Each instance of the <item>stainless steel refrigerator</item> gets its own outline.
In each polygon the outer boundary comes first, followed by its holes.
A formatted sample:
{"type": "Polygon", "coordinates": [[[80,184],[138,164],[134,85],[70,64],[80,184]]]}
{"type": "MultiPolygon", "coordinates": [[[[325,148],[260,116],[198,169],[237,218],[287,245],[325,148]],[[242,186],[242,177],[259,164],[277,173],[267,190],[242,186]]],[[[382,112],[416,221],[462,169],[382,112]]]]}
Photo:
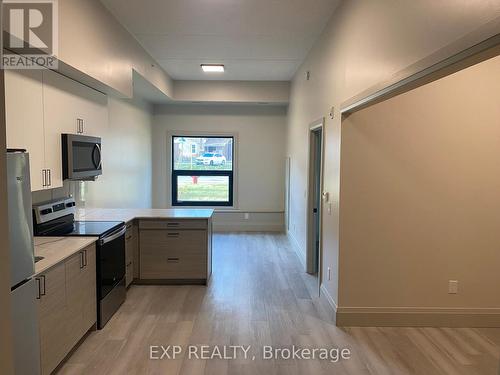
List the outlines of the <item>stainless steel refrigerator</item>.
{"type": "Polygon", "coordinates": [[[10,254],[11,300],[15,375],[36,375],[40,373],[40,346],[37,311],[37,289],[34,277],[34,253],[31,191],[30,184],[29,159],[28,153],[22,151],[8,150],[7,155],[8,212],[9,220],[9,232],[10,254]]]}

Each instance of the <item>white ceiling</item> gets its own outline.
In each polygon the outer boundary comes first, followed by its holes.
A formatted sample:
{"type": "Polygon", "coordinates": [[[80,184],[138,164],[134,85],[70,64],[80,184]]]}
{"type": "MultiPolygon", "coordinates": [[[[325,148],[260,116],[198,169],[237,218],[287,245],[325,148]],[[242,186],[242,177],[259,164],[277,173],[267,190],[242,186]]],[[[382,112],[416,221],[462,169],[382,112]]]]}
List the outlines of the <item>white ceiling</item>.
{"type": "Polygon", "coordinates": [[[332,14],[339,0],[100,0],[173,78],[179,80],[200,80],[213,79],[236,80],[290,80],[321,33],[332,14]],[[208,75],[200,70],[201,63],[224,63],[227,71],[222,75],[208,75]]]}

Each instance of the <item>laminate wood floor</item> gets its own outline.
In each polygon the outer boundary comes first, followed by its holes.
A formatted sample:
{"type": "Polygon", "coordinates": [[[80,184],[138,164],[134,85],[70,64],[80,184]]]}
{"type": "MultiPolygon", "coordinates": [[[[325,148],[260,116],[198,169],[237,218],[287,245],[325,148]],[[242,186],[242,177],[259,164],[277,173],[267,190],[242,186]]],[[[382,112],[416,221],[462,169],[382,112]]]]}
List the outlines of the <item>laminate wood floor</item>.
{"type": "Polygon", "coordinates": [[[184,374],[238,375],[243,374],[273,375],[360,374],[417,374],[426,375],[441,374],[460,375],[499,374],[500,329],[374,328],[338,328],[330,320],[328,310],[316,296],[313,278],[302,271],[299,261],[285,235],[277,234],[215,234],[214,242],[213,277],[209,286],[131,286],[126,302],[103,330],[91,333],[60,370],[59,374],[184,374]],[[240,358],[233,360],[215,360],[189,359],[186,352],[176,359],[150,360],[150,345],[181,345],[186,351],[188,346],[210,345],[211,351],[215,345],[252,345],[251,353],[256,354],[256,360],[240,358]],[[327,360],[262,360],[261,347],[267,345],[277,348],[289,347],[294,344],[304,348],[349,348],[352,354],[350,359],[333,363],[327,360]]]}

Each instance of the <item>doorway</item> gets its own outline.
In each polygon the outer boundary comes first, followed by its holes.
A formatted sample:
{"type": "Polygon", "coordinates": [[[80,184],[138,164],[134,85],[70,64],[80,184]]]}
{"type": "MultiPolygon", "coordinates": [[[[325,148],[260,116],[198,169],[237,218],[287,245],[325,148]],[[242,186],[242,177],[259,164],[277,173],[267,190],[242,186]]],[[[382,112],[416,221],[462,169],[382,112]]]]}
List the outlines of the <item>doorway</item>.
{"type": "Polygon", "coordinates": [[[308,224],[307,239],[307,273],[318,277],[318,285],[319,285],[321,266],[322,222],[322,206],[323,174],[324,136],[324,118],[311,124],[309,131],[309,162],[308,185],[308,209],[307,220],[308,224]]]}

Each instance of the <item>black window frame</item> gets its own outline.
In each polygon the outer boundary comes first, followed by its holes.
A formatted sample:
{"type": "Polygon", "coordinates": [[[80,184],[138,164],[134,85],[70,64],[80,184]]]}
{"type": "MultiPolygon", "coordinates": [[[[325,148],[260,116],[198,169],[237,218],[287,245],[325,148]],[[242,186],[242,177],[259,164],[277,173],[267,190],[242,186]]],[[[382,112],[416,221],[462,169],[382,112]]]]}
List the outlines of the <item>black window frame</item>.
{"type": "Polygon", "coordinates": [[[171,192],[172,206],[180,207],[184,206],[195,207],[233,207],[234,187],[234,181],[235,137],[231,135],[191,135],[185,134],[183,135],[171,135],[171,192]],[[232,139],[232,148],[231,153],[232,157],[231,164],[231,170],[175,170],[174,149],[174,138],[225,138],[232,139]],[[229,198],[227,202],[223,201],[178,201],[178,195],[177,182],[179,176],[221,176],[228,177],[229,191],[229,198]]]}

